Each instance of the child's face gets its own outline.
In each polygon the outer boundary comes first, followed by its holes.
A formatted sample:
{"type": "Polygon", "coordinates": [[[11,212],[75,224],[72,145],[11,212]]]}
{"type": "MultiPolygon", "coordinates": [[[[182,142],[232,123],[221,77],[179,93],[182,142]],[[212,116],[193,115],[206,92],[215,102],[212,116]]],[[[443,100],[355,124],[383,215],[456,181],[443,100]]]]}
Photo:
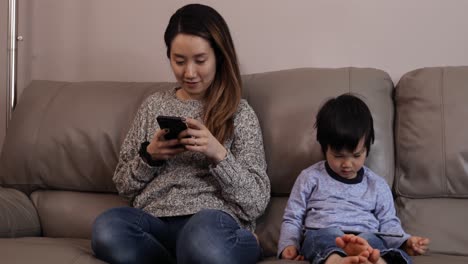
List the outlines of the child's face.
{"type": "Polygon", "coordinates": [[[330,148],[330,146],[327,147],[326,155],[326,159],[331,169],[337,174],[341,177],[348,179],[352,179],[356,177],[358,172],[363,166],[366,159],[366,148],[364,142],[364,137],[359,142],[355,150],[351,152],[347,150],[336,151],[330,148]]]}

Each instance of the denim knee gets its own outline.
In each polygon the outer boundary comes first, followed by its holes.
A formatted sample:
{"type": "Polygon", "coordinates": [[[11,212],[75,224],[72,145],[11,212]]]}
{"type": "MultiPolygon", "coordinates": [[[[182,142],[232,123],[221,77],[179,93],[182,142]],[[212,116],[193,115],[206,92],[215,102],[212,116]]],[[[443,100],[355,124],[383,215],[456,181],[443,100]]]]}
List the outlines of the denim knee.
{"type": "Polygon", "coordinates": [[[136,259],[136,255],[132,254],[132,251],[127,249],[124,244],[115,240],[116,231],[118,232],[121,226],[124,222],[121,217],[129,207],[122,207],[120,208],[113,208],[103,213],[97,217],[93,225],[91,245],[94,252],[97,257],[108,261],[113,259],[114,260],[118,259],[120,263],[131,263],[136,259]]]}
{"type": "Polygon", "coordinates": [[[259,258],[260,251],[257,241],[251,232],[240,227],[234,219],[227,213],[217,210],[203,210],[192,216],[181,232],[177,244],[177,259],[178,263],[193,263],[214,264],[218,263],[233,264],[241,264],[256,263],[259,258]]]}
{"type": "Polygon", "coordinates": [[[345,234],[338,228],[332,227],[314,230],[306,230],[305,237],[301,249],[301,254],[308,260],[312,263],[321,263],[325,261],[331,254],[338,254],[342,256],[346,255],[344,251],[336,245],[335,241],[337,237],[341,237],[345,234]]]}
{"type": "Polygon", "coordinates": [[[113,236],[113,233],[117,223],[120,221],[118,217],[120,213],[119,212],[121,208],[113,208],[107,211],[106,211],[98,216],[95,220],[93,224],[92,235],[92,245],[93,249],[101,245],[107,245],[112,244],[113,236]]]}

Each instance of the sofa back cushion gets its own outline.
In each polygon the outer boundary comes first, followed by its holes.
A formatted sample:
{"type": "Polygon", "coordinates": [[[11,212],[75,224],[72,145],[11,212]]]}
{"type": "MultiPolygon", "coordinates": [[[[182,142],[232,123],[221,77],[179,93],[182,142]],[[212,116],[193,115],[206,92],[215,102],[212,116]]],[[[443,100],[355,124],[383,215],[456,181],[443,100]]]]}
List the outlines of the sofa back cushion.
{"type": "Polygon", "coordinates": [[[468,67],[423,68],[410,72],[402,77],[396,90],[396,106],[397,110],[396,129],[396,143],[397,153],[396,174],[397,178],[396,189],[399,194],[415,198],[440,197],[468,197],[468,142],[467,138],[468,132],[468,67]]]}
{"type": "Polygon", "coordinates": [[[466,246],[468,234],[466,227],[468,200],[468,107],[467,103],[468,95],[468,67],[435,67],[415,70],[404,75],[397,86],[395,100],[397,112],[395,128],[396,146],[396,162],[395,189],[398,196],[397,203],[397,208],[405,230],[411,234],[430,237],[432,241],[431,246],[431,252],[449,254],[468,255],[468,250],[466,246]]]}
{"type": "Polygon", "coordinates": [[[258,116],[262,129],[268,167],[268,174],[271,180],[273,195],[284,196],[289,194],[296,178],[302,170],[318,161],[324,159],[320,146],[316,140],[316,132],[314,128],[316,112],[327,99],[349,92],[358,94],[368,104],[373,116],[376,139],[366,163],[373,170],[385,178],[390,185],[393,181],[394,167],[393,134],[393,119],[394,111],[392,98],[393,84],[388,74],[380,70],[363,68],[348,68],[332,69],[304,68],[249,75],[244,77],[245,87],[245,96],[254,109],[258,116]]]}
{"type": "Polygon", "coordinates": [[[115,186],[112,181],[112,177],[118,158],[120,146],[141,103],[149,94],[160,89],[169,88],[171,84],[159,83],[79,82],[73,83],[45,81],[35,81],[25,89],[15,110],[7,132],[0,162],[0,185],[16,188],[29,193],[36,189],[47,189],[104,192],[116,192],[115,186]]]}

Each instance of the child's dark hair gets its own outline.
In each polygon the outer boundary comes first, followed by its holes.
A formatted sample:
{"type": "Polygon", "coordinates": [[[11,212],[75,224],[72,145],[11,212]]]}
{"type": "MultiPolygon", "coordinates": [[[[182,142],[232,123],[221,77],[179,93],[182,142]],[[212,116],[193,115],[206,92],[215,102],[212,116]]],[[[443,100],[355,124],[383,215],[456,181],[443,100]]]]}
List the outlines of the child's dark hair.
{"type": "Polygon", "coordinates": [[[374,141],[374,136],[373,119],[370,111],[366,104],[358,97],[349,93],[346,93],[335,98],[329,99],[321,108],[317,113],[315,127],[317,130],[317,141],[320,143],[324,156],[328,147],[334,150],[339,151],[343,150],[354,151],[362,138],[364,137],[367,154],[369,154],[371,145],[374,141]]]}

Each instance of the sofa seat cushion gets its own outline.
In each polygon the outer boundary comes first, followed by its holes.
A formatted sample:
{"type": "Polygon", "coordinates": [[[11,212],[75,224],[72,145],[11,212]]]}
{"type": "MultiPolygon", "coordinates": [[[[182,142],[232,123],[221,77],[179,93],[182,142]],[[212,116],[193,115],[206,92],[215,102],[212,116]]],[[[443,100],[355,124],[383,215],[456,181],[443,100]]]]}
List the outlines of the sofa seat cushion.
{"type": "Polygon", "coordinates": [[[91,239],[92,225],[96,217],[103,212],[114,207],[128,206],[129,202],[115,194],[108,194],[64,191],[45,191],[36,191],[31,194],[31,199],[38,212],[43,232],[43,236],[50,237],[76,238],[91,239]]]}
{"type": "Polygon", "coordinates": [[[271,197],[270,202],[264,214],[257,221],[257,227],[255,231],[259,238],[259,240],[263,250],[263,255],[266,257],[271,257],[276,256],[277,252],[277,248],[284,209],[287,203],[288,197],[271,197]]]}
{"type": "MultiPolygon", "coordinates": [[[[468,230],[466,227],[466,219],[468,219],[468,212],[466,209],[468,206],[468,200],[464,199],[445,198],[417,199],[398,197],[396,201],[397,210],[405,231],[412,235],[427,237],[431,239],[430,249],[432,253],[456,255],[463,255],[468,256],[468,250],[467,246],[468,240],[468,230]]],[[[443,263],[451,263],[449,262],[440,262],[443,263]]]]}
{"type": "Polygon", "coordinates": [[[430,254],[426,256],[421,256],[413,257],[413,264],[444,264],[448,263],[453,264],[464,264],[468,263],[468,257],[466,256],[445,255],[441,254],[430,254]]]}
{"type": "Polygon", "coordinates": [[[0,239],[0,254],[2,263],[29,264],[29,263],[44,264],[57,263],[66,264],[70,263],[77,264],[100,264],[105,263],[95,258],[92,253],[90,240],[80,239],[62,239],[38,237],[29,237],[27,238],[0,239]]]}

